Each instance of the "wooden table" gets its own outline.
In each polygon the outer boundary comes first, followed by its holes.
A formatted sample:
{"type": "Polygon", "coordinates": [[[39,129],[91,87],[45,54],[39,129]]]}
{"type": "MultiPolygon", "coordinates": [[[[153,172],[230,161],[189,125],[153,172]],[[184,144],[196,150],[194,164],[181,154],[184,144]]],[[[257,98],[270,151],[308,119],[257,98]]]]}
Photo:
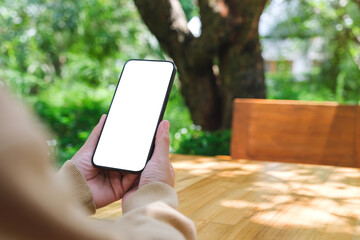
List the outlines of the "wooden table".
{"type": "MultiPolygon", "coordinates": [[[[172,155],[171,157],[176,173],[176,183],[175,187],[179,197],[179,210],[194,221],[198,231],[198,239],[284,239],[288,240],[303,239],[338,239],[342,240],[351,239],[360,239],[360,169],[313,165],[292,164],[243,160],[231,160],[228,156],[209,157],[182,155],[172,155]]],[[[121,202],[116,202],[104,208],[100,209],[94,217],[99,218],[113,219],[121,216],[121,202]]]]}

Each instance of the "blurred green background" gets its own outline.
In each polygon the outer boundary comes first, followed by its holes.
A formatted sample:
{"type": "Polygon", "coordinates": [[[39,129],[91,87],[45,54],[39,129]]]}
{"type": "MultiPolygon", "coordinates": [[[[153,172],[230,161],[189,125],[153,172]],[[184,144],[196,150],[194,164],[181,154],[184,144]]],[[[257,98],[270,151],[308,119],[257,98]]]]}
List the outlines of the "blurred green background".
{"type": "MultiPolygon", "coordinates": [[[[124,63],[130,58],[167,59],[156,40],[143,23],[132,1],[120,0],[55,1],[13,0],[0,0],[0,84],[5,84],[20,98],[27,102],[49,127],[53,133],[54,139],[49,139],[48,144],[52,147],[60,164],[71,158],[84,142],[102,114],[106,113],[124,63]]],[[[358,104],[360,91],[360,48],[360,9],[354,2],[342,0],[338,1],[320,0],[306,1],[296,0],[278,0],[269,3],[264,13],[264,19],[272,19],[272,24],[260,26],[266,69],[267,97],[273,99],[289,99],[327,101],[336,101],[341,103],[358,104]],[[293,71],[292,56],[282,55],[280,50],[276,53],[271,53],[276,43],[290,40],[289,48],[303,56],[309,53],[318,56],[313,59],[313,64],[300,74],[293,71]],[[317,50],[312,50],[314,39],[321,39],[317,50]],[[275,12],[281,11],[282,15],[275,12]]],[[[164,118],[171,122],[171,152],[178,153],[210,155],[229,155],[230,129],[212,132],[202,131],[200,126],[194,125],[180,92],[181,85],[179,81],[175,81],[164,118]]],[[[199,11],[193,0],[182,0],[181,2],[188,19],[196,17],[199,11]]]]}

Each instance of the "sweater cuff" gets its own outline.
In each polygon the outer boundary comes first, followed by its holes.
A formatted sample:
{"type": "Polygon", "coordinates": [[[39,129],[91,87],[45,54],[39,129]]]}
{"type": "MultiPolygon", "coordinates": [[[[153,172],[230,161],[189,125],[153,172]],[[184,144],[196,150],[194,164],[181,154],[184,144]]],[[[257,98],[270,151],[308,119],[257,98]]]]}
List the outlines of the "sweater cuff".
{"type": "Polygon", "coordinates": [[[177,209],[178,205],[178,200],[176,191],[171,187],[165,183],[157,182],[147,184],[139,189],[128,199],[126,201],[123,205],[123,212],[125,213],[129,211],[154,202],[161,202],[165,203],[175,209],[177,209]]]}
{"type": "Polygon", "coordinates": [[[78,168],[76,166],[71,160],[67,160],[57,174],[64,178],[69,182],[72,196],[76,201],[88,211],[92,214],[96,212],[96,207],[94,201],[93,203],[93,198],[92,193],[85,179],[78,168]]]}

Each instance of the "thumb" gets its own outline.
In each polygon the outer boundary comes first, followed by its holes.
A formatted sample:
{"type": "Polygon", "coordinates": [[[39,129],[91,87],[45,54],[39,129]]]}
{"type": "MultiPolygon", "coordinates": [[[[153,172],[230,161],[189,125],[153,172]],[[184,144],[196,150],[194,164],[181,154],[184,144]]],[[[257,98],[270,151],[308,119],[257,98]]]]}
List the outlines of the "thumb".
{"type": "Polygon", "coordinates": [[[100,119],[98,123],[95,127],[90,134],[83,147],[87,148],[85,149],[90,149],[94,150],[98,140],[100,136],[101,131],[104,124],[106,118],[106,114],[103,114],[100,119]]]}
{"type": "Polygon", "coordinates": [[[155,143],[155,147],[153,156],[157,159],[161,160],[163,159],[167,159],[169,154],[170,141],[169,132],[170,125],[169,121],[165,120],[163,120],[159,125],[156,136],[155,143]]]}

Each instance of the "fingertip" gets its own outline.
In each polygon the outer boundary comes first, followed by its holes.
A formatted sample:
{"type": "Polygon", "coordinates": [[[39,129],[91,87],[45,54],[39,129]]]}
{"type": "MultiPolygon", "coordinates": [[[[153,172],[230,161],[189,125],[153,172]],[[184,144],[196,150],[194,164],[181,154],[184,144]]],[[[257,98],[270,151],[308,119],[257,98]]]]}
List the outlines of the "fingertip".
{"type": "Polygon", "coordinates": [[[97,125],[95,126],[98,127],[102,127],[104,124],[105,120],[107,116],[106,114],[102,114],[102,115],[97,125]]]}
{"type": "Polygon", "coordinates": [[[103,122],[106,118],[107,115],[106,114],[102,114],[102,115],[99,122],[103,122]]]}
{"type": "Polygon", "coordinates": [[[159,125],[157,131],[156,135],[156,139],[157,139],[165,135],[168,135],[169,134],[169,130],[170,124],[168,120],[162,120],[159,125]]]}
{"type": "Polygon", "coordinates": [[[167,120],[163,120],[161,123],[163,128],[167,131],[169,131],[170,127],[170,122],[167,120]]]}

